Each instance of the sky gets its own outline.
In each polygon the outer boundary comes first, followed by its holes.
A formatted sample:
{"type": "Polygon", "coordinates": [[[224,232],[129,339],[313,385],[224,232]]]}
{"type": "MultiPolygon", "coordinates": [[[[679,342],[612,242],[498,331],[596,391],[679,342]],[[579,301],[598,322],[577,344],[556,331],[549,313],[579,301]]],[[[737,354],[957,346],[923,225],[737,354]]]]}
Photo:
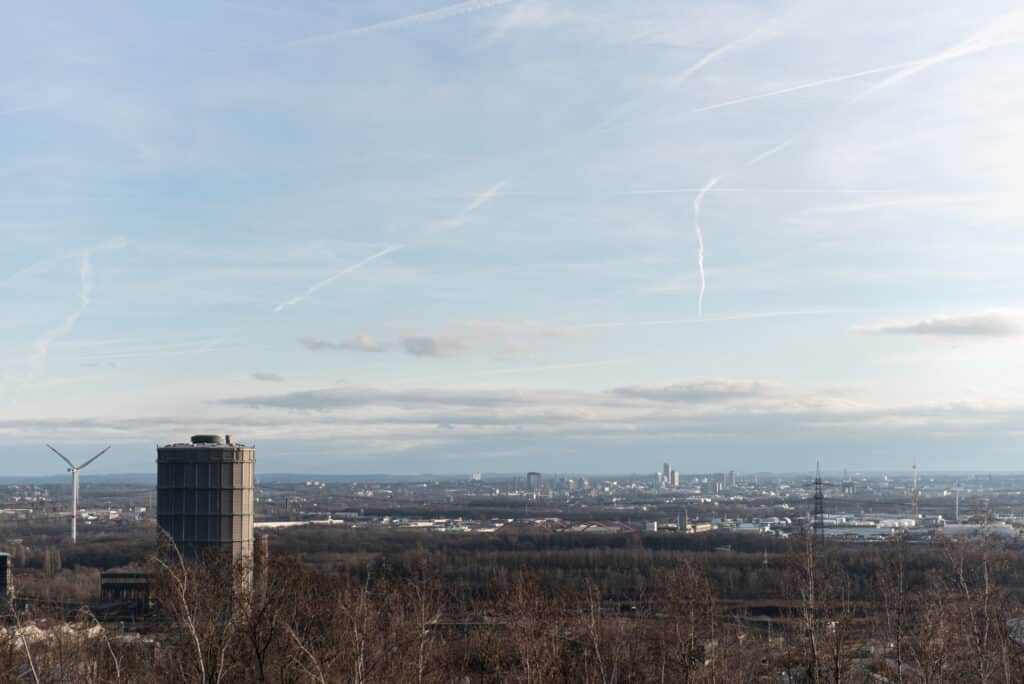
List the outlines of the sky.
{"type": "Polygon", "coordinates": [[[310,473],[655,472],[666,459],[682,472],[872,469],[1019,469],[1024,425],[1024,194],[1024,13],[1016,2],[739,2],[495,0],[375,0],[371,2],[22,2],[0,7],[0,470],[6,476],[60,473],[47,441],[79,461],[111,443],[92,473],[151,472],[157,444],[184,441],[193,433],[229,433],[257,447],[258,471],[310,473]]]}

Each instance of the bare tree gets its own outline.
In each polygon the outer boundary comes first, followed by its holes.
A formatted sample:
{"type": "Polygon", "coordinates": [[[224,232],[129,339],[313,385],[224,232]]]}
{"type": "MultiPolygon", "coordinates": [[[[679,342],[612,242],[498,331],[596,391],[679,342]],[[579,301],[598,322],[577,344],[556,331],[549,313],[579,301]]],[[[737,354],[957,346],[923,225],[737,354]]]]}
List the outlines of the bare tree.
{"type": "Polygon", "coordinates": [[[884,632],[888,641],[893,645],[895,658],[896,681],[901,684],[904,680],[905,639],[907,627],[909,601],[906,583],[906,544],[904,538],[901,534],[891,550],[883,554],[877,579],[877,583],[882,602],[881,618],[883,616],[884,632]]]}

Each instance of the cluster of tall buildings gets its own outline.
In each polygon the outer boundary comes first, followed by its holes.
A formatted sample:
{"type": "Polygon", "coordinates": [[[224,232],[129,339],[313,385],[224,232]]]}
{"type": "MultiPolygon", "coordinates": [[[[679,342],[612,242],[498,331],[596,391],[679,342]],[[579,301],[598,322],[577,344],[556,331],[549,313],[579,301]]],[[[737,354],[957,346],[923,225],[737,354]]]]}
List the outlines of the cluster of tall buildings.
{"type": "Polygon", "coordinates": [[[665,462],[662,467],[662,471],[658,475],[658,483],[661,488],[679,488],[680,484],[680,473],[676,470],[671,468],[669,463],[665,462]]]}
{"type": "MultiPolygon", "coordinates": [[[[730,470],[726,473],[705,477],[701,481],[701,489],[720,496],[724,491],[736,489],[737,484],[735,471],[730,470]]],[[[679,489],[681,484],[681,476],[678,470],[672,468],[669,462],[664,462],[661,471],[657,473],[657,486],[664,489],[679,489]]]]}

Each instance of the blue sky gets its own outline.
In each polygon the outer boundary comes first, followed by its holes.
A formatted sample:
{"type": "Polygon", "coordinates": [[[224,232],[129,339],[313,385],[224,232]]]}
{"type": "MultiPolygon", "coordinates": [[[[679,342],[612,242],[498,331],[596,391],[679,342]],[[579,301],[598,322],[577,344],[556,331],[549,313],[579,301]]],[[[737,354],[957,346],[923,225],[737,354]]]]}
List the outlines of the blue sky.
{"type": "Polygon", "coordinates": [[[213,430],[257,444],[260,470],[313,472],[654,471],[666,457],[683,471],[856,468],[1017,468],[1024,425],[1024,272],[1020,180],[1024,175],[1024,15],[1013,3],[573,2],[502,0],[280,4],[243,0],[194,3],[8,3],[0,13],[0,307],[0,461],[9,476],[59,470],[44,440],[83,453],[113,443],[95,472],[151,471],[154,445],[213,430]]]}

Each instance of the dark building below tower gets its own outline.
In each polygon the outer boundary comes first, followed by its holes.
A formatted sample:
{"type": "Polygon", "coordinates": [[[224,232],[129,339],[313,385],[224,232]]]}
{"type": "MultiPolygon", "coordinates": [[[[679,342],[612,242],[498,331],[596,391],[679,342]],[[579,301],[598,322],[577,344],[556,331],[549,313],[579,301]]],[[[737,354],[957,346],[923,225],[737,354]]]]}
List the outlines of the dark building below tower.
{"type": "Polygon", "coordinates": [[[145,573],[131,572],[120,572],[111,571],[101,573],[100,582],[101,602],[106,605],[117,604],[128,607],[130,615],[142,615],[150,609],[150,586],[148,577],[145,573]]]}
{"type": "Polygon", "coordinates": [[[0,599],[12,599],[14,594],[13,573],[13,557],[8,553],[0,553],[0,599]]]}

